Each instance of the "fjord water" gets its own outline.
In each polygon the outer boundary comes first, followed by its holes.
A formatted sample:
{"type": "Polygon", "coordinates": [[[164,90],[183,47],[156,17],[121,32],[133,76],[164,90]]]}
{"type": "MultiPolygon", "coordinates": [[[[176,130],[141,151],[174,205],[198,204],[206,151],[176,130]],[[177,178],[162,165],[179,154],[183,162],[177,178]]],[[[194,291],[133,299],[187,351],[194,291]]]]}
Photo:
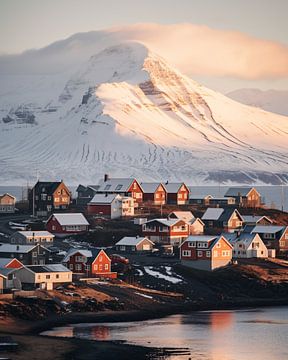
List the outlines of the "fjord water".
{"type": "Polygon", "coordinates": [[[189,355],[172,355],[171,359],[176,360],[180,359],[207,360],[283,360],[288,359],[288,350],[287,346],[288,334],[288,307],[269,308],[227,311],[215,311],[197,312],[181,315],[175,315],[164,318],[145,321],[116,323],[82,324],[73,325],[54,329],[43,334],[51,336],[72,337],[100,341],[116,340],[126,341],[127,343],[151,347],[161,347],[185,349],[189,349],[189,355]]]}

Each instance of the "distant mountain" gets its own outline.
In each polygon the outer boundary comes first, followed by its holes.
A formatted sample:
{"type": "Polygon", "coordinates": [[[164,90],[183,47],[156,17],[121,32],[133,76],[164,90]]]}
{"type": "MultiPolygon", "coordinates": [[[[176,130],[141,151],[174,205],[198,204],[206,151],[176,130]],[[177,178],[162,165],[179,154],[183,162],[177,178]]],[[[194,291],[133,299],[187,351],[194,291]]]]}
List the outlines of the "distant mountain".
{"type": "MultiPolygon", "coordinates": [[[[288,180],[287,172],[288,164],[288,118],[238,103],[218,93],[201,86],[172,67],[159,56],[140,43],[128,42],[108,47],[83,61],[79,59],[79,48],[85,48],[85,37],[83,33],[77,44],[78,51],[73,52],[67,42],[60,42],[43,49],[24,55],[34,61],[34,68],[29,71],[24,69],[0,75],[0,149],[1,183],[18,184],[28,180],[35,180],[36,171],[41,179],[63,179],[70,184],[94,183],[107,173],[113,176],[134,176],[144,181],[157,180],[182,180],[192,185],[210,183],[277,183],[288,180]],[[72,67],[63,65],[68,58],[72,67]],[[43,58],[37,69],[37,60],[43,58]],[[73,70],[77,62],[78,70],[73,70]]],[[[23,64],[23,55],[13,57],[15,69],[19,70],[23,64]]],[[[93,48],[90,33],[89,38],[89,53],[93,48]]],[[[94,46],[97,50],[97,38],[94,46]]]]}
{"type": "Polygon", "coordinates": [[[288,116],[288,91],[273,90],[269,90],[265,91],[257,89],[239,89],[225,94],[229,97],[244,104],[261,108],[268,111],[283,115],[288,116]]]}

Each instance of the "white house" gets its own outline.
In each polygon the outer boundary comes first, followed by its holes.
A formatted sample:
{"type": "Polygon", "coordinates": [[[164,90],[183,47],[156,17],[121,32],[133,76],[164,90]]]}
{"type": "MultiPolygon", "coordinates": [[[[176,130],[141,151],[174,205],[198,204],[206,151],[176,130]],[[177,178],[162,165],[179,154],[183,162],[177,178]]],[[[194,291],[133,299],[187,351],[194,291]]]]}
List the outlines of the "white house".
{"type": "Polygon", "coordinates": [[[150,251],[154,248],[154,243],[146,237],[124,237],[119,241],[115,244],[116,250],[119,251],[129,252],[144,251],[150,251]]]}
{"type": "Polygon", "coordinates": [[[20,281],[22,285],[25,284],[31,284],[39,288],[48,290],[52,290],[55,285],[68,283],[72,283],[72,272],[63,265],[61,264],[49,264],[45,265],[32,265],[23,267],[15,272],[15,277],[20,281]]]}
{"type": "Polygon", "coordinates": [[[124,196],[117,194],[106,194],[95,194],[92,200],[88,203],[87,207],[89,215],[94,215],[102,217],[107,217],[113,219],[128,216],[134,216],[134,207],[135,205],[133,197],[124,196]]]}
{"type": "Polygon", "coordinates": [[[20,245],[29,244],[35,244],[39,243],[47,245],[52,245],[54,240],[54,235],[47,231],[18,231],[12,235],[10,239],[12,244],[22,244],[20,245]]]}
{"type": "Polygon", "coordinates": [[[241,233],[240,236],[233,239],[229,239],[231,244],[233,247],[233,258],[268,258],[268,250],[261,238],[258,234],[241,233]]]}

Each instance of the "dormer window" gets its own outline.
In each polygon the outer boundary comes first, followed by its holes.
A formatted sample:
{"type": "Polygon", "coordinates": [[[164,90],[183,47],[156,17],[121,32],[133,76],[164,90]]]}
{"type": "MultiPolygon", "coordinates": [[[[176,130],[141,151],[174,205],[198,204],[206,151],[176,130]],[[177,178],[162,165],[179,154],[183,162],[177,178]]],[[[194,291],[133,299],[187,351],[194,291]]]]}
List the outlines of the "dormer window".
{"type": "Polygon", "coordinates": [[[115,190],[117,191],[118,190],[122,190],[120,189],[124,186],[121,184],[117,185],[117,186],[115,190]]]}
{"type": "Polygon", "coordinates": [[[109,184],[105,186],[104,190],[109,190],[111,188],[111,184],[110,186],[109,184]]]}

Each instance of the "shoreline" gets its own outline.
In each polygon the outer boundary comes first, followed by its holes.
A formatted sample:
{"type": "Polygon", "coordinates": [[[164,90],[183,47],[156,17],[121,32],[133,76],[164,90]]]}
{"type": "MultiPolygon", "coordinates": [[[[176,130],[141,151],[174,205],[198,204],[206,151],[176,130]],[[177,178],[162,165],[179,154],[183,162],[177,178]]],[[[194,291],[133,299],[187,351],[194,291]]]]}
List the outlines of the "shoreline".
{"type": "Polygon", "coordinates": [[[150,320],[164,317],[174,315],[200,311],[235,310],[239,310],[260,307],[269,307],[288,306],[288,298],[283,298],[281,299],[255,299],[223,301],[215,303],[209,302],[197,302],[178,305],[163,305],[155,306],[151,309],[130,310],[118,311],[108,311],[80,313],[70,313],[65,315],[52,317],[53,318],[38,321],[27,330],[26,334],[43,336],[39,333],[50,330],[55,327],[70,325],[81,323],[125,322],[142,321],[150,320]]]}

